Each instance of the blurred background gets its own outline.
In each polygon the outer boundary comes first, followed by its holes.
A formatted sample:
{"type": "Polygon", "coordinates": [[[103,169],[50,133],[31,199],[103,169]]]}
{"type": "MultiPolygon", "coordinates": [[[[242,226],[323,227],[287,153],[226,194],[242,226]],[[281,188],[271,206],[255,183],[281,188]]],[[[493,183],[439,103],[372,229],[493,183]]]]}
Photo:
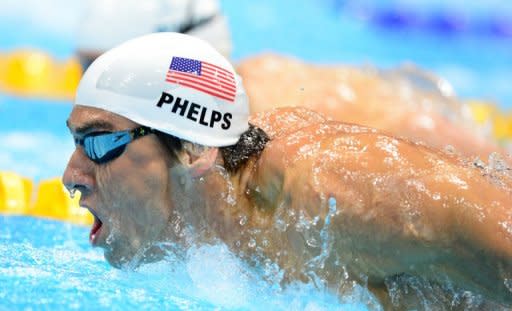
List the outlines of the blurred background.
{"type": "MultiPolygon", "coordinates": [[[[512,102],[512,2],[508,0],[488,0],[484,1],[396,0],[248,0],[244,1],[224,0],[220,4],[228,22],[232,39],[232,59],[235,63],[262,52],[275,52],[319,64],[347,64],[380,68],[392,68],[405,63],[413,63],[447,80],[462,101],[473,104],[478,122],[493,122],[493,114],[500,117],[501,126],[510,127],[510,109],[512,102]]],[[[72,97],[81,72],[80,66],[75,57],[76,35],[83,17],[86,0],[0,0],[0,171],[12,171],[34,180],[59,176],[73,148],[72,141],[65,126],[65,121],[71,109],[72,97]]]]}

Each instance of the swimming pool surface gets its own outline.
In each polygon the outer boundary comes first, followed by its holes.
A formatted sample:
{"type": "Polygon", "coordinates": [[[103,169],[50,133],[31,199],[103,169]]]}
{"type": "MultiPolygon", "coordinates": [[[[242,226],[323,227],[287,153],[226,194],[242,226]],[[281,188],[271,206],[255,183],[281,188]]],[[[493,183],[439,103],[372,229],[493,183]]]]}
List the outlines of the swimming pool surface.
{"type": "Polygon", "coordinates": [[[354,293],[343,303],[329,294],[301,284],[284,291],[277,286],[265,282],[238,260],[222,245],[213,245],[194,248],[188,251],[184,260],[170,257],[164,262],[146,265],[135,271],[124,271],[111,268],[104,259],[101,251],[88,246],[88,229],[60,222],[28,217],[0,216],[0,301],[0,309],[18,309],[53,310],[58,309],[103,310],[138,310],[143,309],[162,310],[368,310],[360,301],[363,294],[354,293]]]}

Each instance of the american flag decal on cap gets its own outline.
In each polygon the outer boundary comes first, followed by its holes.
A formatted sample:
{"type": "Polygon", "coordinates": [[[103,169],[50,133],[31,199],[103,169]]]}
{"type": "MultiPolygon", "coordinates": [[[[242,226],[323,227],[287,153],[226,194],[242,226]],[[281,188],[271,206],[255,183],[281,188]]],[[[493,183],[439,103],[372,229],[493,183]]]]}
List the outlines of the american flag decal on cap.
{"type": "Polygon", "coordinates": [[[233,73],[218,66],[205,62],[197,60],[179,57],[173,57],[168,71],[166,75],[166,82],[177,84],[195,89],[202,92],[227,101],[233,103],[236,95],[236,85],[233,73]]]}

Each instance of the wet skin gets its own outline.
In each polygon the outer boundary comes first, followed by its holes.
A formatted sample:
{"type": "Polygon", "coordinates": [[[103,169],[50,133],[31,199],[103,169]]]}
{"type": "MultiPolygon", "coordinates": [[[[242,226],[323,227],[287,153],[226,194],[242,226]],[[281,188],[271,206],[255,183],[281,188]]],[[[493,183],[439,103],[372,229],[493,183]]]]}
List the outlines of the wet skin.
{"type": "Polygon", "coordinates": [[[358,68],[339,64],[331,65],[318,65],[308,64],[294,58],[269,54],[264,54],[243,60],[237,67],[237,72],[242,76],[250,102],[252,113],[258,113],[272,108],[290,106],[301,106],[317,111],[334,120],[365,125],[387,131],[393,135],[400,136],[441,149],[449,145],[455,148],[459,153],[472,159],[477,156],[486,160],[491,152],[505,153],[496,143],[475,130],[475,125],[464,116],[463,103],[451,95],[442,94],[444,85],[442,80],[418,69],[387,71],[380,71],[375,68],[358,68]]]}
{"type": "MultiPolygon", "coordinates": [[[[328,198],[334,198],[337,206],[329,228],[333,244],[325,267],[320,273],[334,285],[339,279],[333,271],[340,270],[335,261],[339,259],[355,279],[362,273],[371,287],[378,288],[387,277],[406,273],[432,280],[440,280],[447,277],[457,286],[510,305],[512,301],[512,293],[505,283],[512,275],[512,179],[508,172],[487,171],[450,154],[390,136],[375,129],[326,120],[306,110],[290,108],[262,114],[252,120],[274,138],[258,161],[259,166],[253,180],[254,185],[258,185],[261,194],[275,193],[276,196],[264,199],[272,205],[301,213],[311,220],[318,214],[322,220],[328,212],[328,198]]],[[[292,253],[301,255],[289,260],[299,267],[307,263],[310,257],[315,255],[315,247],[296,243],[292,253]]],[[[291,241],[307,241],[307,231],[287,230],[285,240],[296,235],[291,241]]]]}
{"type": "MultiPolygon", "coordinates": [[[[140,249],[148,246],[147,241],[160,240],[169,235],[166,230],[170,216],[169,183],[166,173],[170,163],[165,151],[153,134],[130,143],[125,152],[116,160],[100,166],[88,159],[81,147],[77,148],[71,156],[63,177],[64,182],[68,188],[75,188],[81,192],[80,205],[90,210],[95,217],[96,223],[101,220],[101,227],[97,233],[90,236],[92,245],[105,248],[105,256],[112,265],[119,266],[130,261],[140,249]]],[[[67,122],[70,131],[74,138],[79,138],[88,133],[100,131],[116,131],[136,128],[137,124],[127,119],[99,109],[75,107],[67,122]]]]}
{"type": "MultiPolygon", "coordinates": [[[[252,159],[237,173],[229,174],[222,168],[222,159],[214,147],[205,155],[181,154],[178,161],[172,161],[153,134],[133,142],[120,157],[105,165],[97,165],[87,158],[79,146],[72,156],[62,179],[68,188],[76,188],[82,192],[81,205],[90,209],[103,223],[94,244],[104,248],[107,260],[115,266],[159,259],[158,247],[152,247],[158,242],[171,241],[183,244],[222,241],[248,261],[270,259],[285,271],[283,283],[296,279],[311,283],[313,274],[335,291],[343,292],[347,278],[376,289],[385,289],[386,278],[406,274],[441,282],[447,277],[456,287],[466,289],[501,303],[512,304],[512,295],[503,280],[512,278],[512,180],[505,172],[487,172],[450,154],[390,136],[375,129],[326,120],[318,114],[297,107],[270,111],[253,117],[251,122],[266,131],[272,139],[258,159],[252,159]]],[[[91,131],[129,129],[138,125],[126,119],[99,109],[75,106],[68,121],[72,135],[78,137],[91,131]]]]}

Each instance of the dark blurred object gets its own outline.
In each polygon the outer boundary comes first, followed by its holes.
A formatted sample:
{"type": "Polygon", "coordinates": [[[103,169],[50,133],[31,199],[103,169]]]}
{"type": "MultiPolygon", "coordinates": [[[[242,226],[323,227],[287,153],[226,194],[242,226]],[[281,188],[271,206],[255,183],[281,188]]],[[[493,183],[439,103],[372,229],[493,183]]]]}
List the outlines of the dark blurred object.
{"type": "Polygon", "coordinates": [[[407,3],[398,1],[367,1],[345,0],[328,0],[338,12],[344,12],[366,21],[371,25],[390,30],[410,30],[427,32],[442,35],[479,35],[502,38],[512,38],[512,2],[504,2],[499,6],[488,6],[485,10],[481,9],[482,5],[469,4],[465,6],[442,3],[442,5],[436,2],[429,3],[425,1],[415,3],[411,1],[407,3]]]}

